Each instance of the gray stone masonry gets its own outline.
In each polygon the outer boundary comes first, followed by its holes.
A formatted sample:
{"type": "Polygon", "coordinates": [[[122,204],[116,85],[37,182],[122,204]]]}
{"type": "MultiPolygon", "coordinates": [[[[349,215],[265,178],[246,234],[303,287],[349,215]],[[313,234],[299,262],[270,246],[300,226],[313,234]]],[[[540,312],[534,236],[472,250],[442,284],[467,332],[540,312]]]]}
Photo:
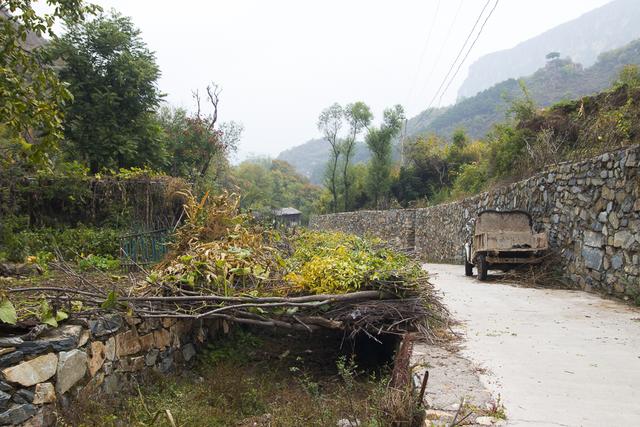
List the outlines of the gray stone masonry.
{"type": "Polygon", "coordinates": [[[537,228],[548,232],[551,247],[559,253],[567,278],[586,289],[638,300],[640,294],[640,146],[635,146],[603,154],[591,159],[573,163],[568,162],[555,165],[528,179],[455,202],[419,209],[351,212],[311,217],[310,227],[315,229],[338,230],[363,235],[377,236],[402,249],[412,248],[421,259],[432,262],[462,262],[462,248],[473,227],[473,221],[479,211],[486,209],[522,209],[531,212],[537,228]]]}

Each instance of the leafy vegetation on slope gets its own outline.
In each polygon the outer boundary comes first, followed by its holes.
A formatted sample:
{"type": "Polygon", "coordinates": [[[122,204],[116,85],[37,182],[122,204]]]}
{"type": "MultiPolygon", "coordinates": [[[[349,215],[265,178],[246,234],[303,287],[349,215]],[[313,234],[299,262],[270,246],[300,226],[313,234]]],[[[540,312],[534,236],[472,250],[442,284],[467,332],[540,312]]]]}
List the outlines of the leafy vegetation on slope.
{"type": "MultiPolygon", "coordinates": [[[[602,53],[595,64],[586,68],[568,58],[551,60],[533,74],[520,79],[528,89],[530,98],[539,106],[546,107],[558,102],[570,100],[594,94],[610,87],[626,64],[640,64],[640,40],[636,40],[622,47],[602,53]]],[[[427,109],[407,121],[407,136],[413,139],[423,136],[435,135],[449,142],[456,130],[463,129],[471,139],[484,138],[494,125],[505,120],[511,103],[522,96],[519,80],[513,78],[501,82],[471,97],[459,100],[456,104],[448,107],[427,109]]],[[[293,165],[299,173],[311,177],[311,181],[320,185],[329,151],[327,141],[314,140],[285,151],[279,157],[293,165]]],[[[365,163],[370,157],[365,146],[360,145],[354,163],[365,163]]],[[[398,160],[399,147],[395,148],[394,159],[398,160]]]]}

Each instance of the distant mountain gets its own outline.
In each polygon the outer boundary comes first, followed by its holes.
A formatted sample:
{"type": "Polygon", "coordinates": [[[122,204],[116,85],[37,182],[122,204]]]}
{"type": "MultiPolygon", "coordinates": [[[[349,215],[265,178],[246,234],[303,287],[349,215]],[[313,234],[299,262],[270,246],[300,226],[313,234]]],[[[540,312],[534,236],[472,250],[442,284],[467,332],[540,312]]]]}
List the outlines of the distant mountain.
{"type": "MultiPolygon", "coordinates": [[[[529,76],[522,79],[531,96],[538,106],[545,107],[560,101],[573,99],[599,92],[609,87],[615,80],[623,66],[627,64],[640,64],[640,40],[636,40],[621,48],[600,54],[597,62],[587,69],[567,58],[548,61],[545,66],[529,76]]],[[[407,136],[411,137],[426,133],[433,133],[448,138],[458,128],[463,128],[472,138],[482,138],[496,122],[503,121],[511,100],[523,96],[518,80],[508,79],[485,90],[472,97],[462,100],[451,106],[421,113],[407,122],[407,136]]]]}
{"type": "MultiPolygon", "coordinates": [[[[597,62],[590,67],[584,68],[568,58],[551,60],[534,73],[522,79],[530,94],[538,106],[545,107],[563,100],[569,100],[596,93],[608,88],[615,80],[623,66],[627,64],[640,64],[640,39],[621,47],[599,55],[597,62]]],[[[508,79],[469,98],[462,100],[451,106],[437,109],[426,110],[407,121],[407,137],[412,138],[420,135],[432,133],[448,138],[458,128],[462,128],[473,138],[483,138],[494,124],[503,121],[511,100],[523,96],[517,79],[508,79]]],[[[315,139],[283,152],[277,158],[291,163],[298,172],[306,176],[314,183],[321,184],[325,165],[329,155],[329,144],[321,139],[315,139]]],[[[361,143],[354,158],[355,162],[365,162],[369,157],[368,149],[361,143]]]]}
{"type": "MultiPolygon", "coordinates": [[[[325,139],[313,139],[302,144],[281,152],[276,159],[285,161],[294,166],[298,172],[306,177],[314,184],[322,184],[325,170],[325,166],[330,153],[330,145],[325,139]]],[[[364,162],[368,160],[369,156],[368,150],[364,143],[358,141],[353,158],[354,163],[364,162]]]]}
{"type": "Polygon", "coordinates": [[[545,64],[545,55],[550,52],[559,52],[563,57],[567,56],[586,67],[591,66],[601,52],[616,48],[640,37],[640,2],[636,0],[614,0],[614,1],[521,43],[510,49],[491,53],[480,58],[470,66],[468,75],[458,92],[459,99],[473,96],[499,82],[512,78],[516,78],[530,74],[545,64]]]}

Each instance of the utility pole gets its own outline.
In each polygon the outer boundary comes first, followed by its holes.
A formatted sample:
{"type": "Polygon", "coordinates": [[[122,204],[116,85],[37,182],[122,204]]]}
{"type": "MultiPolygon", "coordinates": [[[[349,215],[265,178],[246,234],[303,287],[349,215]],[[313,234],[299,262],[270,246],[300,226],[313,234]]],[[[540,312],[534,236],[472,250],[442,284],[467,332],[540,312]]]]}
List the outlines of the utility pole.
{"type": "Polygon", "coordinates": [[[405,143],[407,128],[407,118],[405,118],[404,123],[404,128],[401,140],[401,166],[402,168],[405,164],[404,154],[405,150],[405,143]]]}

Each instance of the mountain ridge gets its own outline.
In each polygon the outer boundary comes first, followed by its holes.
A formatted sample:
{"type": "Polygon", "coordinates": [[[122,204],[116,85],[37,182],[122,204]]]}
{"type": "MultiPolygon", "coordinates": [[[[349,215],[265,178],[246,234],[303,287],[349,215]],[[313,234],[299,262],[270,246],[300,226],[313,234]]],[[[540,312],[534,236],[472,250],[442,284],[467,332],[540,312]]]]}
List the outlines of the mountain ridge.
{"type": "Polygon", "coordinates": [[[640,37],[640,6],[636,0],[615,0],[522,42],[511,48],[490,53],[479,58],[469,68],[469,73],[458,91],[458,99],[474,96],[481,91],[509,78],[518,78],[532,73],[543,65],[545,56],[549,52],[556,51],[587,67],[595,63],[599,53],[619,47],[640,37]]]}

